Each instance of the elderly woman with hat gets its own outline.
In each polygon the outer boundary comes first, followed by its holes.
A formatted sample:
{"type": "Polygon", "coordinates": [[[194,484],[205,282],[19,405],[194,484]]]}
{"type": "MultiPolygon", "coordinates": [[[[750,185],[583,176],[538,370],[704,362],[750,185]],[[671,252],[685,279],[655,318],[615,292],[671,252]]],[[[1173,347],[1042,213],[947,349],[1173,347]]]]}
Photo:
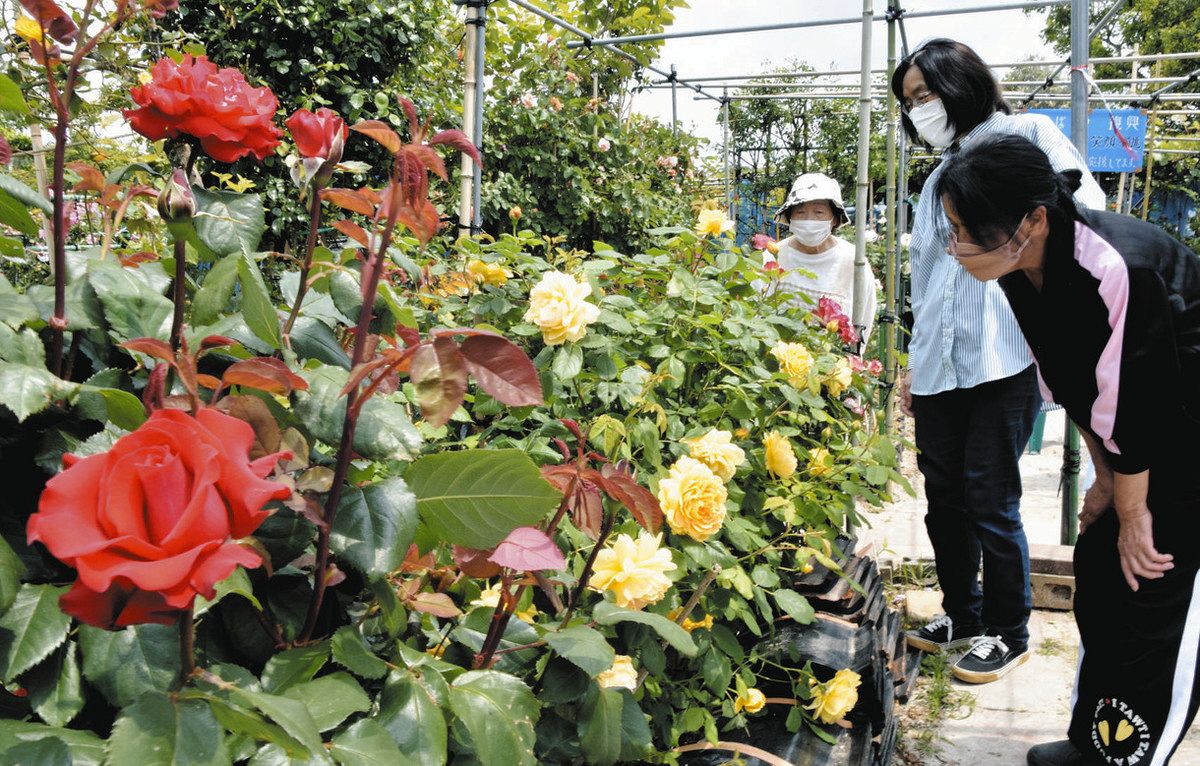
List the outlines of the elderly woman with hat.
{"type": "Polygon", "coordinates": [[[806,307],[814,306],[821,297],[826,297],[838,304],[859,329],[864,342],[869,335],[876,310],[876,281],[868,263],[863,265],[860,277],[870,287],[865,292],[867,299],[861,306],[855,304],[855,244],[834,235],[833,230],[850,221],[845,211],[840,188],[835,179],[820,173],[805,173],[795,180],[783,205],[776,213],[776,222],[789,228],[792,235],[779,242],[777,257],[765,253],[766,265],[775,262],[783,272],[782,276],[768,287],[770,292],[780,291],[793,294],[793,304],[806,307]]]}

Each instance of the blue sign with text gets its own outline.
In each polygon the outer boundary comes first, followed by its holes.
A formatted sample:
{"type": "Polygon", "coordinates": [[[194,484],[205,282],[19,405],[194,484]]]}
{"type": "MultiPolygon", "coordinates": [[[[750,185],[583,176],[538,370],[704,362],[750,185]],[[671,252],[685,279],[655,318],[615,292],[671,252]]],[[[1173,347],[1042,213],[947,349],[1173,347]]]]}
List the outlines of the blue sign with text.
{"type": "MultiPolygon", "coordinates": [[[[1088,137],[1088,169],[1093,172],[1129,172],[1138,170],[1143,166],[1147,117],[1140,109],[1122,109],[1112,110],[1112,121],[1108,111],[1101,109],[1092,109],[1089,114],[1088,137]],[[1113,120],[1133,154],[1126,150],[1113,128],[1113,120]]],[[[1071,115],[1069,109],[1029,109],[1029,113],[1046,114],[1067,137],[1071,138],[1071,115]]]]}

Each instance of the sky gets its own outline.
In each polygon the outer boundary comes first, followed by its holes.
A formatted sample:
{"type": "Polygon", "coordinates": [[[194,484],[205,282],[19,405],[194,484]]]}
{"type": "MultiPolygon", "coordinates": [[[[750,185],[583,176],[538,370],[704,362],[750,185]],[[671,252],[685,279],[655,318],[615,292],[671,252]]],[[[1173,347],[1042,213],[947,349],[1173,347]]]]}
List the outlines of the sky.
{"type": "MultiPolygon", "coordinates": [[[[845,25],[667,40],[654,64],[667,71],[675,63],[680,78],[754,73],[773,68],[795,58],[819,70],[856,69],[860,66],[862,24],[845,25]]],[[[1008,10],[983,13],[908,19],[905,24],[911,48],[932,37],[951,37],[971,45],[987,61],[1008,62],[1055,57],[1041,37],[1046,11],[1008,10]]],[[[793,20],[861,17],[862,3],[851,0],[690,0],[690,8],[678,9],[672,31],[709,29],[775,23],[793,20]]],[[[680,119],[685,129],[716,142],[720,140],[719,107],[713,100],[694,101],[692,92],[680,87],[677,100],[680,119]]],[[[670,90],[640,92],[633,100],[633,109],[669,123],[671,116],[670,90]]],[[[929,11],[956,7],[1002,4],[1005,0],[910,0],[903,5],[907,11],[929,11]]],[[[887,56],[886,23],[874,23],[872,34],[872,68],[885,68],[887,56]]],[[[875,0],[876,15],[882,14],[886,0],[875,0]]]]}

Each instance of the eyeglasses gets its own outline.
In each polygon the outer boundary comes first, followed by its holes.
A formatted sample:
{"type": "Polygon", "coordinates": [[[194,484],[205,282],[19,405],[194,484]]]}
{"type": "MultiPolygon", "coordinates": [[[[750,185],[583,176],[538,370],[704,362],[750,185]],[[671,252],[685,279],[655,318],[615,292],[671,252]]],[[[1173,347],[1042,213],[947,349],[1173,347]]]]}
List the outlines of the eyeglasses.
{"type": "Polygon", "coordinates": [[[1013,233],[1005,242],[991,248],[971,243],[959,243],[956,231],[951,229],[947,243],[946,252],[952,256],[968,258],[987,254],[1008,246],[1012,243],[1028,215],[1027,213],[1020,221],[1013,233]]]}
{"type": "Polygon", "coordinates": [[[916,94],[910,99],[907,98],[902,101],[902,108],[907,113],[912,111],[915,107],[923,105],[937,98],[937,94],[930,90],[926,89],[916,94]]]}

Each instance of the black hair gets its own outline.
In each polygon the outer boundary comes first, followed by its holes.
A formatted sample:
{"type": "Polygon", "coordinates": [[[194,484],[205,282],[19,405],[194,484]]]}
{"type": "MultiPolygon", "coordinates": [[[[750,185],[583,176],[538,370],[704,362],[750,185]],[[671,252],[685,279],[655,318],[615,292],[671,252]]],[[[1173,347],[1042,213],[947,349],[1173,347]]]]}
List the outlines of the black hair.
{"type": "MultiPolygon", "coordinates": [[[[891,88],[897,99],[903,104],[903,79],[913,65],[919,68],[930,91],[940,98],[944,106],[950,123],[958,134],[966,133],[998,111],[1009,115],[1011,111],[990,68],[972,48],[960,42],[943,38],[937,38],[928,41],[899,62],[891,79],[891,88]]],[[[911,140],[923,142],[907,114],[902,109],[901,118],[904,129],[911,140]]]]}
{"type": "Polygon", "coordinates": [[[1056,172],[1043,151],[1025,138],[1009,134],[989,134],[972,141],[965,149],[945,160],[935,192],[939,201],[946,197],[962,225],[977,244],[996,245],[1011,237],[1024,217],[1039,206],[1045,206],[1052,231],[1061,231],[1064,225],[1081,218],[1072,195],[1082,183],[1082,172],[1074,168],[1056,172]]]}

